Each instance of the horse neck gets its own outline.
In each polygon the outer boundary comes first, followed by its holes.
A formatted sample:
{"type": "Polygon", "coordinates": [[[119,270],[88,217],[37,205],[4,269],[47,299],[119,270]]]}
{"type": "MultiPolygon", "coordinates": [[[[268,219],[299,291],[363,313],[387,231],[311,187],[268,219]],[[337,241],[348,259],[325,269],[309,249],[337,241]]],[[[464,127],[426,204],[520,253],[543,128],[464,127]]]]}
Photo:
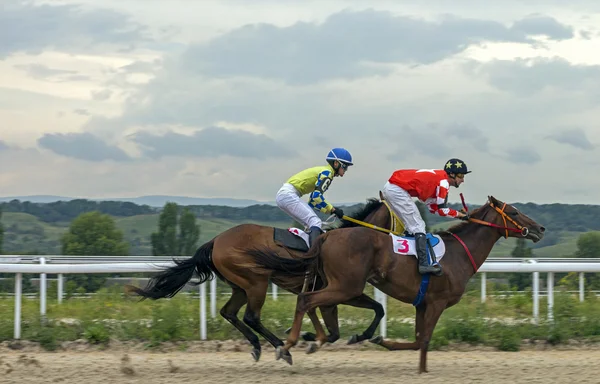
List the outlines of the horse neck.
{"type": "MultiPolygon", "coordinates": [[[[474,223],[469,223],[463,230],[456,234],[465,244],[472,256],[478,270],[489,256],[494,245],[501,236],[497,229],[474,223]]],[[[452,256],[452,260],[456,260],[457,265],[462,270],[466,271],[466,274],[470,277],[475,274],[472,264],[462,244],[453,237],[449,237],[454,240],[451,252],[457,254],[452,256]]]]}
{"type": "Polygon", "coordinates": [[[383,204],[377,209],[368,215],[364,220],[367,223],[375,225],[379,227],[387,229],[391,229],[391,218],[390,213],[385,204],[383,204]]]}

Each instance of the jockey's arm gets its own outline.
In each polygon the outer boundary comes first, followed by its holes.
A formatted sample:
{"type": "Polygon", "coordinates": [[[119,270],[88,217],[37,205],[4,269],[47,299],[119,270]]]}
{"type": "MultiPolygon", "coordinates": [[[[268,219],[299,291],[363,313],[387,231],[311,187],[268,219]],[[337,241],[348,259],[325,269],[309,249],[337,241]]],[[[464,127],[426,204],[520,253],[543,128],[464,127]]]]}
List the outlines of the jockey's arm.
{"type": "Polygon", "coordinates": [[[312,207],[324,213],[329,213],[333,210],[333,206],[325,200],[324,193],[328,188],[332,180],[333,174],[328,170],[324,170],[318,175],[314,191],[310,195],[308,204],[312,207]]]}
{"type": "Polygon", "coordinates": [[[442,180],[436,189],[436,193],[435,198],[428,202],[427,206],[430,212],[438,215],[444,217],[446,216],[454,218],[458,216],[459,212],[447,206],[447,203],[449,188],[448,182],[446,180],[442,180]]]}

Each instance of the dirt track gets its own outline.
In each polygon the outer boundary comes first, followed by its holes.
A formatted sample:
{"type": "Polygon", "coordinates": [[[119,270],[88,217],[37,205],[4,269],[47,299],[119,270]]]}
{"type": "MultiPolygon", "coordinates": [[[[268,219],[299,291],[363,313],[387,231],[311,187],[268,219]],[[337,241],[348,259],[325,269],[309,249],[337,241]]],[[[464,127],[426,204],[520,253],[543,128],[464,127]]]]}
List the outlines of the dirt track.
{"type": "Polygon", "coordinates": [[[125,383],[251,383],[284,382],[313,384],[324,379],[326,383],[429,383],[468,383],[472,382],[493,383],[599,383],[597,373],[600,350],[588,350],[500,352],[477,351],[473,352],[447,352],[435,351],[429,353],[429,374],[417,375],[418,352],[392,352],[368,350],[352,350],[322,351],[308,356],[301,350],[294,351],[294,365],[290,366],[281,361],[275,361],[272,348],[264,351],[260,362],[254,363],[247,352],[179,352],[158,353],[134,351],[55,352],[9,351],[3,348],[0,352],[0,383],[62,383],[66,384],[125,383]]]}

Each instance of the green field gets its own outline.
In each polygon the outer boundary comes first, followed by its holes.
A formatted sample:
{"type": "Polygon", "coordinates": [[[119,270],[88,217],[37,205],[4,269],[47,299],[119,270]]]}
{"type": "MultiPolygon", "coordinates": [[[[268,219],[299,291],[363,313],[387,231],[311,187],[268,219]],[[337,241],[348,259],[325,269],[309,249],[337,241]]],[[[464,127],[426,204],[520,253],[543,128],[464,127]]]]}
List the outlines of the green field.
{"type": "MultiPolygon", "coordinates": [[[[60,254],[61,250],[60,243],[60,238],[68,229],[69,223],[61,223],[54,225],[43,222],[31,214],[7,212],[2,214],[2,222],[5,228],[5,234],[4,249],[5,253],[25,253],[37,251],[46,254],[60,254]]],[[[131,244],[130,255],[152,255],[150,240],[151,233],[157,231],[159,214],[151,214],[126,217],[115,217],[115,222],[118,228],[123,231],[124,237],[131,244]]],[[[199,244],[206,242],[225,230],[243,223],[252,223],[283,228],[291,226],[291,222],[264,222],[248,220],[242,222],[216,218],[211,219],[197,219],[201,231],[199,244]]]]}

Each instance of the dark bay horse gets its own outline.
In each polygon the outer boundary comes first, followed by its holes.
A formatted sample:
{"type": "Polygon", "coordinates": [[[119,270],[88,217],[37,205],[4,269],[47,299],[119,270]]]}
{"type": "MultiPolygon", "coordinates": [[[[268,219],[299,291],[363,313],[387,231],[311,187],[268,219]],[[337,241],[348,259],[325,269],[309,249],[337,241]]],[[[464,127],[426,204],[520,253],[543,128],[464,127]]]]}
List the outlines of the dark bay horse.
{"type": "MultiPolygon", "coordinates": [[[[131,286],[126,287],[126,292],[136,294],[144,298],[156,299],[172,297],[176,294],[197,274],[200,279],[195,284],[200,284],[217,276],[232,287],[232,296],[221,309],[220,314],[243,334],[253,346],[252,355],[256,362],[260,359],[261,347],[257,336],[252,331],[256,331],[276,348],[283,345],[282,341],[261,323],[261,310],[265,301],[270,280],[282,288],[296,294],[301,292],[304,282],[304,274],[292,276],[275,272],[271,273],[256,273],[243,266],[252,260],[244,251],[255,248],[268,249],[280,258],[291,259],[302,256],[308,249],[305,244],[303,250],[295,250],[276,242],[273,236],[276,230],[272,227],[250,224],[242,224],[225,231],[200,247],[193,257],[183,260],[176,260],[176,265],[165,269],[152,277],[144,289],[131,286]],[[237,314],[243,305],[247,306],[242,322],[238,319],[237,314]]],[[[330,335],[326,336],[314,309],[307,311],[318,335],[305,334],[305,340],[317,341],[317,347],[322,342],[333,342],[339,339],[337,304],[329,306],[318,306],[330,335]]],[[[375,312],[375,318],[368,328],[360,335],[353,335],[348,343],[355,343],[372,338],[378,325],[384,314],[382,305],[362,293],[346,300],[341,304],[370,309],[375,312]]],[[[364,208],[351,217],[384,228],[392,228],[394,221],[386,205],[376,199],[369,199],[364,208]]],[[[357,225],[344,220],[340,228],[331,229],[330,232],[357,225]]],[[[322,287],[322,281],[318,279],[314,281],[316,290],[322,287]]],[[[317,349],[308,350],[312,352],[317,349]]]]}
{"type": "MultiPolygon", "coordinates": [[[[267,250],[256,249],[248,252],[255,259],[253,267],[258,273],[261,268],[283,272],[291,276],[303,272],[312,265],[320,265],[318,271],[327,285],[321,290],[299,294],[292,329],[284,346],[277,349],[277,358],[289,356],[289,349],[297,343],[304,313],[318,306],[330,306],[344,302],[361,295],[367,281],[386,294],[405,303],[412,303],[418,293],[422,278],[417,269],[416,257],[394,254],[391,236],[365,228],[349,228],[328,232],[322,236],[302,259],[284,260],[267,250]]],[[[371,341],[390,350],[421,350],[419,372],[427,372],[426,356],[430,339],[439,317],[445,309],[458,303],[464,293],[469,279],[484,262],[500,237],[523,237],[538,243],[543,237],[546,229],[513,207],[490,196],[488,203],[473,212],[469,222],[458,224],[444,232],[439,232],[446,246],[446,252],[440,263],[444,272],[442,276],[431,276],[429,287],[421,304],[416,307],[415,342],[399,343],[376,337],[371,341]]]]}

